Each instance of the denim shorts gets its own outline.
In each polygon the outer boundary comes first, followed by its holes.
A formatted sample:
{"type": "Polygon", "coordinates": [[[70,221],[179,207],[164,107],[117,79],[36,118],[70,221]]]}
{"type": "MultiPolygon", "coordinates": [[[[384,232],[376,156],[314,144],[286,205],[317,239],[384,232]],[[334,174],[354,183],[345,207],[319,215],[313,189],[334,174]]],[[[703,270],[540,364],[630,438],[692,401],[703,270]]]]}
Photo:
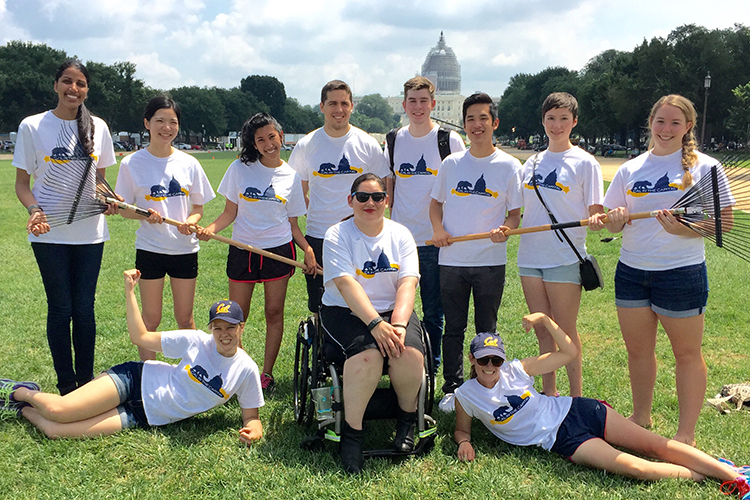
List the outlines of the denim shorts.
{"type": "Polygon", "coordinates": [[[706,265],[705,263],[660,271],[650,271],[633,268],[618,261],[615,277],[615,302],[618,307],[625,308],[649,307],[656,313],[667,317],[678,318],[687,318],[699,315],[705,312],[709,290],[706,265]]]}
{"type": "Polygon", "coordinates": [[[555,442],[550,450],[567,458],[571,457],[581,444],[591,439],[597,438],[604,439],[605,433],[607,408],[604,403],[594,399],[579,397],[574,397],[569,411],[558,430],[555,442]]]}
{"type": "Polygon", "coordinates": [[[519,275],[528,277],[541,278],[544,282],[559,283],[566,283],[581,284],[580,263],[576,263],[548,268],[541,268],[519,267],[519,275]]]}
{"type": "Polygon", "coordinates": [[[121,404],[117,408],[120,416],[123,429],[135,427],[149,428],[149,426],[143,406],[141,387],[142,374],[144,362],[127,362],[122,364],[114,366],[103,372],[108,374],[114,382],[117,389],[121,404]]]}

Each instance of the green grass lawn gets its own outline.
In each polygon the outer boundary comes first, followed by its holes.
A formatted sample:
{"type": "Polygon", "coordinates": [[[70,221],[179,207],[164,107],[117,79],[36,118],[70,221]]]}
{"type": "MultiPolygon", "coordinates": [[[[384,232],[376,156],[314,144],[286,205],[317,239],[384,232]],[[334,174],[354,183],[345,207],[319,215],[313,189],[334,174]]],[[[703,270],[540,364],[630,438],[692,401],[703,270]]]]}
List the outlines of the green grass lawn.
{"type": "MultiPolygon", "coordinates": [[[[333,446],[318,454],[298,449],[307,432],[292,420],[292,372],[296,324],[306,316],[306,290],[301,272],[290,280],[286,310],[285,337],[275,371],[278,390],[260,411],[266,437],[250,449],[239,444],[240,411],[235,400],[218,409],[177,424],[146,430],[129,430],[108,438],[50,441],[26,421],[0,421],[0,461],[7,469],[0,477],[0,498],[441,498],[521,498],[690,499],[723,498],[715,481],[695,484],[685,480],[668,480],[655,483],[636,481],[577,466],[540,449],[505,446],[475,423],[476,462],[458,463],[452,435],[454,416],[435,413],[439,431],[434,450],[421,457],[395,462],[380,459],[368,461],[361,477],[348,477],[341,472],[333,446]]],[[[0,163],[0,212],[6,228],[0,242],[0,259],[5,262],[0,309],[5,326],[0,331],[0,377],[39,381],[44,389],[54,391],[56,380],[45,336],[46,300],[38,270],[25,233],[26,213],[13,192],[15,169],[8,159],[0,163]]],[[[711,289],[706,318],[704,349],[708,370],[708,394],[712,397],[723,384],[750,380],[748,325],[750,321],[750,264],[712,246],[706,249],[711,289]]],[[[631,406],[626,351],[621,338],[614,305],[613,278],[621,241],[600,242],[605,233],[589,233],[589,249],[599,259],[607,288],[584,294],[578,323],[584,346],[584,395],[606,399],[618,411],[628,416],[631,406]]],[[[98,285],[96,308],[98,329],[96,371],[138,357],[127,336],[121,271],[133,267],[135,222],[115,216],[108,219],[111,237],[106,246],[98,285]]],[[[712,455],[727,457],[742,463],[750,462],[750,411],[723,415],[705,406],[698,423],[697,436],[699,447],[712,455]]],[[[521,358],[538,352],[534,334],[524,334],[519,320],[526,310],[515,265],[509,265],[505,292],[497,327],[505,340],[509,356],[521,358]]],[[[226,245],[213,241],[202,244],[196,304],[196,324],[205,325],[209,305],[228,294],[225,272],[226,245]]],[[[660,334],[657,349],[659,368],[654,404],[653,431],[671,437],[677,429],[678,411],[674,381],[674,361],[666,335],[660,334]]],[[[245,330],[244,344],[251,357],[262,362],[264,337],[263,294],[259,286],[245,330]]],[[[197,153],[215,189],[235,153],[197,153]]],[[[204,222],[211,222],[224,208],[221,196],[206,206],[204,222]]],[[[175,328],[167,297],[161,330],[175,328]]],[[[509,244],[509,262],[515,262],[517,238],[509,244]]],[[[564,369],[558,372],[560,389],[568,388],[564,369]]],[[[114,185],[116,166],[106,174],[114,185]]],[[[466,344],[474,332],[470,325],[466,344]]]]}

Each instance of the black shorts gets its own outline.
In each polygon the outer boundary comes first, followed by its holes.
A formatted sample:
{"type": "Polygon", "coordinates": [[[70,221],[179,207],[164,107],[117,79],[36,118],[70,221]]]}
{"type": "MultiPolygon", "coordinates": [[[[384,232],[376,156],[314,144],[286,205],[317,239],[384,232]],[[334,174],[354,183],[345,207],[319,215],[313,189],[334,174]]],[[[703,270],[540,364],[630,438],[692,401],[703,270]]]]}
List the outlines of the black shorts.
{"type": "MultiPolygon", "coordinates": [[[[317,274],[319,275],[315,276],[308,274],[305,275],[307,287],[308,299],[308,308],[310,312],[317,313],[322,303],[322,298],[324,285],[322,272],[317,274]]],[[[305,239],[312,248],[318,265],[322,268],[323,266],[322,251],[324,239],[309,236],[305,236],[305,239]]]]}
{"type": "MultiPolygon", "coordinates": [[[[253,283],[272,281],[292,276],[294,272],[294,266],[230,245],[229,249],[226,272],[228,277],[231,281],[253,283]]],[[[274,248],[264,249],[275,254],[295,260],[296,254],[293,240],[288,243],[274,248]]]]}
{"type": "MultiPolygon", "coordinates": [[[[326,336],[326,359],[332,363],[342,365],[345,360],[368,349],[379,349],[377,342],[368,330],[367,325],[347,308],[323,305],[321,309],[321,323],[326,336]]],[[[416,313],[412,312],[407,327],[404,345],[415,348],[424,355],[425,349],[423,342],[420,323],[416,313]]],[[[381,315],[386,321],[390,321],[392,310],[381,315]]]]}
{"type": "Polygon", "coordinates": [[[141,273],[141,279],[163,279],[167,273],[171,278],[184,279],[196,279],[198,272],[198,253],[174,255],[163,254],[137,249],[136,254],[135,266],[141,273]]]}
{"type": "Polygon", "coordinates": [[[604,439],[605,435],[607,407],[605,403],[594,399],[581,397],[574,397],[569,411],[558,430],[555,442],[550,451],[557,453],[567,458],[571,457],[581,444],[591,439],[596,438],[604,439]]]}

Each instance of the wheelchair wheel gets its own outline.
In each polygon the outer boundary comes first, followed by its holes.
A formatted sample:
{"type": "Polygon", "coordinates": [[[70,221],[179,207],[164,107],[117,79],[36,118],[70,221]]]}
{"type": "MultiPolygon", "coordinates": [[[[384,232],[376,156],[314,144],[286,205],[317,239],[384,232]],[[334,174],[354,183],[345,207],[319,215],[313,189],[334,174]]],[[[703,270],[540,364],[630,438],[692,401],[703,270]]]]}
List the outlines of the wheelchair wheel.
{"type": "Polygon", "coordinates": [[[434,359],[432,355],[432,350],[431,341],[423,322],[421,323],[422,333],[422,337],[426,352],[425,359],[425,369],[427,380],[427,391],[425,405],[425,413],[431,415],[433,410],[435,389],[435,374],[434,359]]]}
{"type": "Polygon", "coordinates": [[[300,324],[298,331],[295,352],[294,372],[293,381],[294,417],[298,424],[304,424],[308,413],[308,398],[310,371],[309,360],[310,346],[307,328],[308,322],[304,319],[300,324]]]}

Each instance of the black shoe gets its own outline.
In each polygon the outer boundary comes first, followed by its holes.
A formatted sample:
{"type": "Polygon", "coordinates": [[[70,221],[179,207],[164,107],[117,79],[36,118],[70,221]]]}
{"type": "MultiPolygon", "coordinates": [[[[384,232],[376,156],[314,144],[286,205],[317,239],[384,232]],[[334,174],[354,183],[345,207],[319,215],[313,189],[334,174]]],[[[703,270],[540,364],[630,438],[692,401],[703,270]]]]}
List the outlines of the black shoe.
{"type": "Polygon", "coordinates": [[[344,421],[340,439],[340,455],[342,464],[345,471],[350,474],[358,474],[362,472],[364,461],[362,450],[362,446],[364,437],[364,430],[356,430],[350,427],[346,421],[344,421]]]}
{"type": "Polygon", "coordinates": [[[414,448],[415,441],[414,438],[415,429],[417,418],[417,412],[406,412],[399,408],[396,426],[396,433],[393,445],[397,451],[407,453],[411,452],[414,448]]]}

